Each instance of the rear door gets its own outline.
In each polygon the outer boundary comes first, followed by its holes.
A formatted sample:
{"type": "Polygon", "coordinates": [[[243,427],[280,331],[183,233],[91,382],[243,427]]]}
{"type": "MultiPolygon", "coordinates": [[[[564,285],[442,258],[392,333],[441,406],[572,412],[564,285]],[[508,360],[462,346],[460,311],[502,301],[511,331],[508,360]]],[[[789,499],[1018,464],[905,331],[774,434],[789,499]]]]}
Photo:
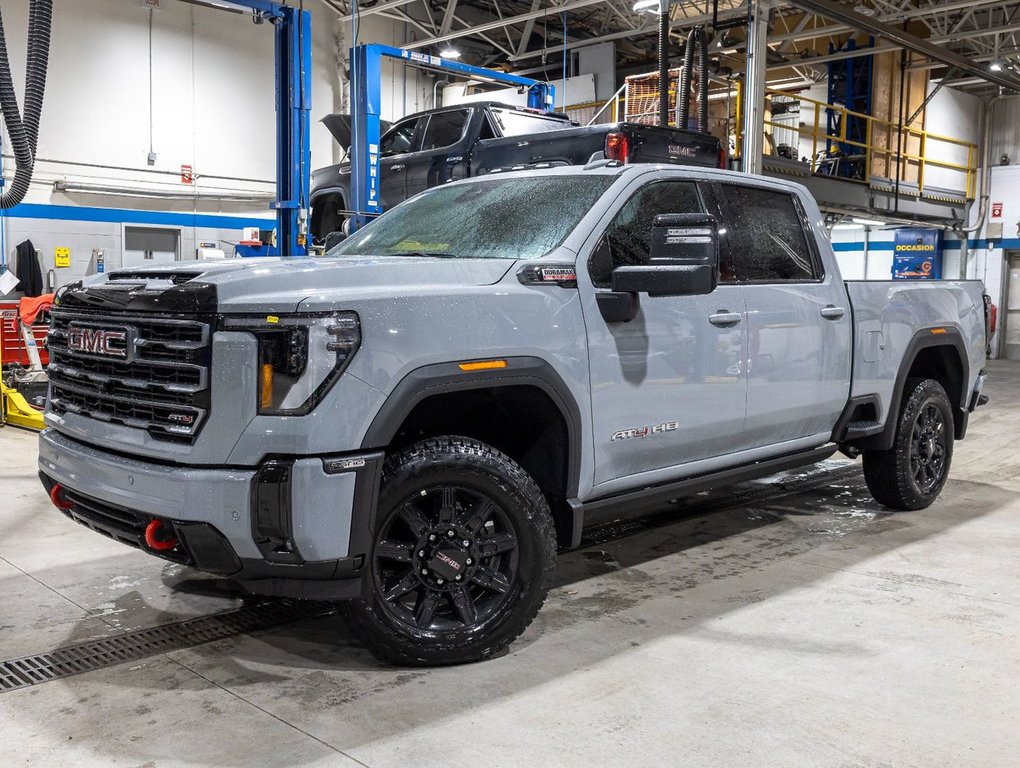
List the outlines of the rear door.
{"type": "Polygon", "coordinates": [[[409,162],[407,173],[407,198],[427,189],[457,178],[462,178],[467,175],[465,171],[458,173],[458,168],[466,169],[464,140],[473,110],[466,108],[435,113],[422,118],[423,123],[422,138],[419,150],[409,162]]]}
{"type": "Polygon", "coordinates": [[[743,286],[747,313],[747,411],[744,436],[750,447],[771,446],[809,438],[823,439],[830,433],[849,396],[851,348],[851,314],[847,295],[839,274],[826,273],[803,204],[793,192],[773,187],[726,183],[712,185],[721,210],[727,211],[724,250],[728,260],[722,278],[743,286]]]}

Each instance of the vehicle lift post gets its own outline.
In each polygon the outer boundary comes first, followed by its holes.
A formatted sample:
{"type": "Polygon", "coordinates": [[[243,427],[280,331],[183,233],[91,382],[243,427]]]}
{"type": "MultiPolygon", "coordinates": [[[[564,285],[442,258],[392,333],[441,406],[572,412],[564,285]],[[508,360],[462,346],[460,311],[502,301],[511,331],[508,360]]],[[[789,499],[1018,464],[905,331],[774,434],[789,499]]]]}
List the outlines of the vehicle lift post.
{"type": "Polygon", "coordinates": [[[280,254],[288,256],[307,256],[307,239],[310,175],[311,56],[312,43],[310,11],[266,0],[218,0],[212,7],[253,11],[256,21],[267,20],[274,26],[275,52],[275,80],[277,131],[277,198],[271,207],[277,210],[278,226],[277,241],[280,254]]]}
{"type": "Polygon", "coordinates": [[[516,75],[469,65],[440,57],[378,44],[360,44],[351,50],[352,118],[351,169],[352,206],[351,229],[356,231],[382,212],[379,196],[380,152],[381,63],[383,56],[401,60],[404,64],[458,74],[474,79],[521,87],[528,89],[528,108],[549,111],[554,101],[555,88],[551,84],[516,75]]]}

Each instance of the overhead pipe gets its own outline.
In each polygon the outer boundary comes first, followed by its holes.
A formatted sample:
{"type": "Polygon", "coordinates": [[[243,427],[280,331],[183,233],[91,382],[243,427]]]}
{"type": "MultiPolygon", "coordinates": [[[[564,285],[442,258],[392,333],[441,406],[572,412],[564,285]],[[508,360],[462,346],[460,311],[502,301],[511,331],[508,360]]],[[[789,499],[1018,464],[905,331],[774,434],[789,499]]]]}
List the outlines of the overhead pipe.
{"type": "MultiPolygon", "coordinates": [[[[789,0],[789,4],[825,17],[898,44],[902,47],[932,59],[954,67],[1006,88],[1020,91],[1020,78],[1006,71],[998,72],[990,71],[972,59],[949,49],[873,18],[857,12],[848,6],[833,0],[789,0]]],[[[968,2],[964,7],[977,5],[973,2],[968,2]]]]}
{"type": "MultiPolygon", "coordinates": [[[[707,35],[703,26],[698,26],[691,30],[691,35],[696,38],[698,45],[698,126],[697,130],[702,133],[708,133],[708,68],[707,35]]],[[[689,35],[688,46],[693,43],[689,35]]]]}
{"type": "Polygon", "coordinates": [[[689,33],[685,47],[683,63],[678,86],[677,99],[677,128],[686,129],[689,119],[689,95],[694,62],[694,46],[692,42],[694,31],[693,28],[689,33]]]}
{"type": "Polygon", "coordinates": [[[696,70],[698,79],[697,130],[702,133],[707,132],[708,122],[708,63],[707,36],[703,26],[699,25],[691,29],[688,35],[685,48],[683,65],[677,97],[678,116],[677,121],[679,128],[686,129],[690,119],[690,86],[696,70]]]}
{"type": "MultiPolygon", "coordinates": [[[[659,79],[658,83],[659,95],[659,126],[668,128],[669,122],[669,68],[668,61],[669,29],[670,23],[669,8],[670,0],[660,0],[658,31],[658,59],[659,79]]],[[[679,102],[680,94],[686,92],[681,89],[677,96],[679,102]]]]}

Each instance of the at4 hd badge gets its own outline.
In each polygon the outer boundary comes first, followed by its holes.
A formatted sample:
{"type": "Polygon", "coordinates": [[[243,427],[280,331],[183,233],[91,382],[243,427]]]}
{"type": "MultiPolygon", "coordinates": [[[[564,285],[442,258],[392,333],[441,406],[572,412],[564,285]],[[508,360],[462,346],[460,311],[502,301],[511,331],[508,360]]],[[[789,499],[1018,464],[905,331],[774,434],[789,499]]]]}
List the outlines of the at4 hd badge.
{"type": "Polygon", "coordinates": [[[636,438],[644,438],[675,431],[679,428],[679,421],[670,421],[668,422],[635,428],[619,430],[614,433],[611,438],[611,442],[627,439],[636,438]]]}

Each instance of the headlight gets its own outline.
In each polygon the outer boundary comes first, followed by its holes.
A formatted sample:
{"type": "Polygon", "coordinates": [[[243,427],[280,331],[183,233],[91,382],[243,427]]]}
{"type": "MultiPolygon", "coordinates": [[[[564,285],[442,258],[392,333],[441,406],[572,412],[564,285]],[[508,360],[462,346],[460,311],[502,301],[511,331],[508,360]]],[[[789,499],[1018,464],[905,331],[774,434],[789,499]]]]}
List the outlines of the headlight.
{"type": "Polygon", "coordinates": [[[332,313],[250,317],[226,317],[223,322],[224,329],[248,331],[258,339],[258,410],[261,415],[305,415],[318,404],[344,371],[360,345],[360,321],[355,312],[332,313]]]}

